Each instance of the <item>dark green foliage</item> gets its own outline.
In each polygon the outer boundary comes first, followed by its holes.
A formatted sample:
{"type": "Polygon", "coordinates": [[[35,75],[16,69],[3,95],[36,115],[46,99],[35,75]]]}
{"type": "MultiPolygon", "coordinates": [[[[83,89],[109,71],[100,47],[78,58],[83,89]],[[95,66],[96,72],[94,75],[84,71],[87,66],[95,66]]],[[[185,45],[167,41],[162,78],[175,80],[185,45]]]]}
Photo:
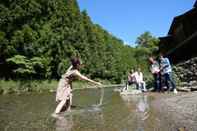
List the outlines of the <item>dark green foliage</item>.
{"type": "Polygon", "coordinates": [[[123,44],[123,42],[110,34],[100,26],[92,23],[92,22],[86,11],[80,11],[76,0],[2,0],[0,3],[0,77],[7,79],[46,79],[59,78],[69,66],[69,58],[74,55],[78,55],[82,59],[85,66],[81,71],[93,78],[98,78],[111,80],[117,82],[119,82],[126,77],[127,71],[139,64],[138,58],[147,54],[141,49],[139,50],[123,44]]]}

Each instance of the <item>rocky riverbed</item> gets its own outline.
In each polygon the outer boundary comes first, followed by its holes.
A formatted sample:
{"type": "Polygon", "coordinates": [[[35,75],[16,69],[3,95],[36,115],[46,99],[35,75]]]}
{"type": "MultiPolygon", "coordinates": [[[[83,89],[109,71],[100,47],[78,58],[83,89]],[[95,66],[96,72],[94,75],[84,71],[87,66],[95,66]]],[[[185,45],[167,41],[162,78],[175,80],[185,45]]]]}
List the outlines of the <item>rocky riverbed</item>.
{"type": "Polygon", "coordinates": [[[167,124],[174,128],[172,129],[176,129],[175,128],[179,131],[196,131],[197,129],[197,92],[194,92],[190,93],[179,93],[178,95],[170,94],[160,94],[154,98],[157,99],[152,103],[153,105],[157,110],[157,112],[163,116],[163,121],[168,120],[172,121],[167,124]]]}

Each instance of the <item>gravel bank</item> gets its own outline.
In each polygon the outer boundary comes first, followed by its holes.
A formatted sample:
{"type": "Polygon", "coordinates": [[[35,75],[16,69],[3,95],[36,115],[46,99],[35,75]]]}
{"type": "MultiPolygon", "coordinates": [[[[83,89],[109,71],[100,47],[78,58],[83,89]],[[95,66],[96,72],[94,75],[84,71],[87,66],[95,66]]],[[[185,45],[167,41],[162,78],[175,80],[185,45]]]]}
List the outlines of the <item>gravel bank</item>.
{"type": "Polygon", "coordinates": [[[194,93],[180,93],[176,95],[172,94],[165,94],[155,95],[155,101],[152,102],[154,108],[157,109],[157,110],[161,117],[161,120],[165,121],[166,124],[166,120],[169,120],[168,126],[170,126],[173,128],[171,129],[176,129],[179,131],[179,129],[180,127],[180,131],[197,131],[197,92],[192,92],[194,93]],[[184,128],[186,129],[183,129],[184,128]]]}

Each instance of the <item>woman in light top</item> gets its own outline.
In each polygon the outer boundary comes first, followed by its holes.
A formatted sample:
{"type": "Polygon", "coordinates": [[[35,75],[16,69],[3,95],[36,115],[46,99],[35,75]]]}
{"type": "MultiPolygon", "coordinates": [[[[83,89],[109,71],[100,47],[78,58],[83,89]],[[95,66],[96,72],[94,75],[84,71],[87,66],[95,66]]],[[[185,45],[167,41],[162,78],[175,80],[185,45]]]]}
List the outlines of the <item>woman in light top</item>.
{"type": "Polygon", "coordinates": [[[64,106],[65,108],[66,106],[66,111],[69,111],[71,107],[72,103],[72,82],[77,79],[85,80],[92,83],[97,85],[101,85],[101,83],[94,81],[81,74],[79,71],[81,66],[81,62],[80,62],[79,58],[72,58],[71,61],[72,64],[68,69],[64,75],[62,75],[61,79],[60,79],[56,93],[56,100],[58,103],[58,104],[55,110],[55,114],[56,114],[60,113],[64,106]]]}
{"type": "Polygon", "coordinates": [[[147,91],[146,86],[146,84],[144,80],[143,79],[143,73],[142,73],[140,68],[138,68],[138,69],[135,76],[138,89],[144,92],[147,91]]]}

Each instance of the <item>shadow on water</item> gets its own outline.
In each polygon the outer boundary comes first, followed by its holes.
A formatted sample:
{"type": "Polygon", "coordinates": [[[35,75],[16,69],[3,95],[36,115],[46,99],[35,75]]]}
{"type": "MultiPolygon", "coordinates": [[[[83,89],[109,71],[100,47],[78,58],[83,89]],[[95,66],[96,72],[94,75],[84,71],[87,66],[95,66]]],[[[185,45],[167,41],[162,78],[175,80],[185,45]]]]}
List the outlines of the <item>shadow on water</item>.
{"type": "Polygon", "coordinates": [[[155,131],[162,131],[171,130],[166,126],[160,126],[164,124],[160,119],[160,115],[157,114],[151,106],[152,97],[146,94],[138,95],[122,95],[120,96],[118,92],[113,92],[113,88],[108,88],[104,89],[92,89],[78,90],[74,91],[73,102],[74,105],[71,112],[66,112],[55,118],[50,116],[55,108],[55,101],[54,103],[55,94],[26,94],[18,96],[19,95],[6,95],[0,96],[0,131],[15,131],[19,130],[30,131],[40,130],[45,131],[155,131]]]}

